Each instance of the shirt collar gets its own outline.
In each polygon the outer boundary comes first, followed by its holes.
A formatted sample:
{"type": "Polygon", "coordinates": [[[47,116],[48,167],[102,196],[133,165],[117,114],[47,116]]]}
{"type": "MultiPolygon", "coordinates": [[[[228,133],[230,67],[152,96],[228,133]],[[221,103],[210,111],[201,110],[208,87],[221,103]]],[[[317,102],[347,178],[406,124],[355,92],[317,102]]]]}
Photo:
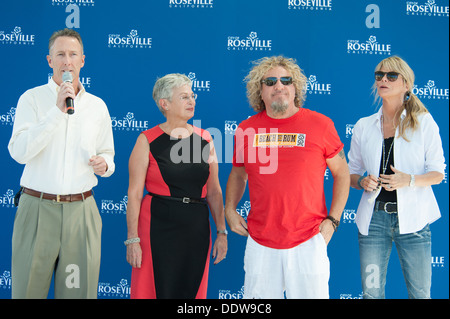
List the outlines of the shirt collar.
{"type": "MultiPolygon", "coordinates": [[[[382,110],[382,106],[381,106],[378,111],[374,119],[375,124],[377,124],[379,126],[381,122],[382,110]]],[[[406,114],[406,109],[403,109],[403,110],[400,117],[401,117],[402,121],[405,118],[406,114]]]]}

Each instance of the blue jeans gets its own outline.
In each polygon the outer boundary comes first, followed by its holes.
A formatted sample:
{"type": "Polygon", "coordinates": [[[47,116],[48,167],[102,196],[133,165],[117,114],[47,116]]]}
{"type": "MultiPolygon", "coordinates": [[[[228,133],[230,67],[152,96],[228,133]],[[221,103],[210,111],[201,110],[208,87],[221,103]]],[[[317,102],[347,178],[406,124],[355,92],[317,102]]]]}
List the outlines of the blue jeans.
{"type": "Polygon", "coordinates": [[[397,213],[387,213],[383,210],[374,210],[369,229],[368,236],[358,234],[360,254],[362,286],[363,288],[363,298],[368,299],[384,299],[387,269],[393,242],[395,243],[398,252],[400,263],[405,280],[409,298],[412,299],[423,299],[430,298],[431,280],[431,233],[428,225],[418,232],[406,234],[399,234],[398,216],[397,213]]]}

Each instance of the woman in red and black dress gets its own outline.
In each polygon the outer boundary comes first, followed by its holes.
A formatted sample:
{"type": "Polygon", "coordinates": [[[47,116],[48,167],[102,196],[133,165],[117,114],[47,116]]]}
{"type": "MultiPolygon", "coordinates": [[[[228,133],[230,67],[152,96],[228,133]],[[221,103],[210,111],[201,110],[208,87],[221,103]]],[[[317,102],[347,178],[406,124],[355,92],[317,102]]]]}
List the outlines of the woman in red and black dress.
{"type": "Polygon", "coordinates": [[[125,242],[127,246],[127,261],[132,265],[131,298],[170,298],[183,299],[206,298],[211,240],[208,205],[217,228],[217,238],[212,249],[216,264],[225,258],[227,250],[226,228],[225,224],[222,193],[218,178],[218,164],[211,137],[208,132],[187,123],[194,115],[196,95],[192,92],[190,79],[181,74],[169,74],[157,80],[153,90],[153,98],[167,121],[142,133],[138,138],[129,160],[129,182],[127,216],[128,238],[125,242]],[[148,193],[143,196],[144,185],[148,193]]]}

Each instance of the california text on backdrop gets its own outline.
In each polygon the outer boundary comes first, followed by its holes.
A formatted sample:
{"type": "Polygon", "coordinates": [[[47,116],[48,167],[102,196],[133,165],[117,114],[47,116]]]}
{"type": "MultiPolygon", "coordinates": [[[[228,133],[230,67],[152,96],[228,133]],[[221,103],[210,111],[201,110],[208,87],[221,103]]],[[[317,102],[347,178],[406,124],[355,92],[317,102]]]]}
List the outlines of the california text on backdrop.
{"type": "MultiPolygon", "coordinates": [[[[23,168],[10,157],[6,149],[11,134],[18,97],[27,89],[47,83],[51,73],[46,60],[48,40],[53,31],[67,27],[76,29],[82,35],[87,61],[81,72],[81,80],[87,91],[99,96],[106,102],[111,116],[116,150],[116,171],[111,178],[100,180],[94,191],[103,222],[102,251],[98,298],[129,298],[131,269],[125,258],[126,218],[128,175],[128,159],[137,137],[141,132],[163,121],[162,116],[151,98],[151,90],[157,78],[169,73],[183,73],[193,80],[193,90],[198,96],[193,124],[210,131],[218,151],[220,183],[224,191],[231,166],[233,137],[235,129],[241,121],[254,114],[247,101],[243,79],[250,69],[252,61],[265,56],[280,55],[295,58],[308,77],[306,107],[324,114],[333,120],[348,153],[354,124],[362,117],[375,113],[377,106],[371,93],[374,67],[385,57],[398,55],[407,61],[416,74],[416,84],[412,91],[424,102],[440,128],[445,157],[448,164],[449,110],[448,56],[449,52],[449,6],[447,0],[349,0],[343,1],[315,0],[163,0],[159,1],[47,0],[39,1],[26,0],[5,2],[0,11],[0,89],[1,157],[2,177],[0,183],[0,298],[11,298],[11,235],[16,210],[13,200],[23,168]]],[[[361,196],[360,191],[352,189],[338,229],[327,248],[331,264],[330,296],[335,299],[362,298],[355,213],[361,196]]],[[[448,182],[446,173],[443,183],[433,187],[443,217],[431,225],[433,235],[432,258],[432,298],[448,298],[448,261],[449,241],[448,218],[448,182]]],[[[245,238],[230,232],[228,258],[214,267],[211,262],[208,298],[216,299],[242,298],[245,238]]],[[[397,255],[393,253],[387,279],[387,298],[408,298],[397,255]]],[[[247,191],[238,207],[238,212],[245,218],[251,207],[247,191]]],[[[332,193],[332,177],[327,169],[324,178],[328,206],[332,193]]]]}

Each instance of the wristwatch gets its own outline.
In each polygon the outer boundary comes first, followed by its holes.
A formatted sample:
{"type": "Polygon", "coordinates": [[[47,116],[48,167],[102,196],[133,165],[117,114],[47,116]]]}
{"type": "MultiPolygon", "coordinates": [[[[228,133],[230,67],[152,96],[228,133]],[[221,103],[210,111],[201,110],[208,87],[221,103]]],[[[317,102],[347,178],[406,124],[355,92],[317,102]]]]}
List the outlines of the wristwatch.
{"type": "Polygon", "coordinates": [[[225,229],[226,230],[217,230],[217,234],[223,234],[227,235],[228,233],[229,232],[225,229]]]}
{"type": "Polygon", "coordinates": [[[413,174],[410,175],[411,177],[409,185],[410,187],[414,187],[415,185],[415,175],[413,174]]]}

